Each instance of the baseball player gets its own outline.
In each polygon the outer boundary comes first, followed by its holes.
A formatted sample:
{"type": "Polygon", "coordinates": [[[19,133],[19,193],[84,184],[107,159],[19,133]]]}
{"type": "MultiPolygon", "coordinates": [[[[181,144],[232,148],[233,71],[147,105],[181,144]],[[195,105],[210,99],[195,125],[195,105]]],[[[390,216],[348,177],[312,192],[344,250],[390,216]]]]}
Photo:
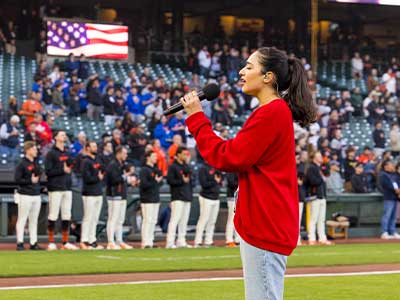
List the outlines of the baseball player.
{"type": "Polygon", "coordinates": [[[71,171],[72,165],[70,156],[65,148],[65,144],[67,140],[67,136],[65,131],[61,130],[54,134],[55,144],[51,150],[47,154],[45,158],[45,170],[48,180],[47,184],[49,203],[48,226],[48,235],[49,243],[47,249],[50,251],[58,249],[54,239],[55,225],[61,210],[62,230],[62,244],[61,249],[66,250],[76,250],[79,248],[69,242],[69,229],[71,217],[72,202],[71,179],[71,171]]]}
{"type": "Polygon", "coordinates": [[[145,154],[146,164],[140,169],[140,195],[141,207],[143,218],[142,229],[141,233],[142,237],[142,248],[153,248],[154,234],[155,227],[157,223],[160,204],[160,195],[159,191],[163,178],[161,171],[157,167],[157,153],[150,151],[145,154]]]}
{"type": "Polygon", "coordinates": [[[192,173],[187,163],[188,152],[185,147],[178,147],[173,164],[169,167],[168,171],[167,180],[170,186],[171,192],[171,217],[169,222],[167,235],[166,248],[170,248],[183,247],[188,248],[192,247],[186,242],[186,236],[187,226],[190,214],[191,202],[193,197],[192,184],[192,173]],[[177,244],[175,244],[176,232],[178,226],[178,233],[177,244]]]}
{"type": "Polygon", "coordinates": [[[131,175],[133,175],[131,170],[126,170],[125,162],[128,154],[127,148],[123,146],[117,146],[115,150],[115,158],[108,166],[106,170],[107,194],[108,209],[107,232],[107,236],[108,240],[107,249],[111,250],[132,249],[132,247],[123,241],[123,225],[125,218],[127,203],[127,184],[136,185],[136,178],[131,175]]]}
{"type": "Polygon", "coordinates": [[[15,181],[18,185],[18,189],[15,195],[15,201],[18,206],[18,217],[16,225],[17,243],[17,250],[24,250],[24,240],[23,238],[26,221],[29,220],[30,250],[42,250],[37,243],[37,226],[41,205],[40,191],[41,187],[39,181],[42,170],[35,162],[38,152],[35,142],[30,141],[25,143],[24,148],[25,156],[17,166],[15,172],[15,181]]]}
{"type": "Polygon", "coordinates": [[[82,173],[83,183],[82,194],[84,215],[83,217],[80,248],[84,250],[93,249],[104,249],[104,247],[97,244],[96,237],[96,229],[102,206],[103,199],[102,182],[105,175],[105,171],[97,159],[97,144],[93,141],[88,141],[85,146],[86,150],[86,155],[83,161],[82,173]]]}

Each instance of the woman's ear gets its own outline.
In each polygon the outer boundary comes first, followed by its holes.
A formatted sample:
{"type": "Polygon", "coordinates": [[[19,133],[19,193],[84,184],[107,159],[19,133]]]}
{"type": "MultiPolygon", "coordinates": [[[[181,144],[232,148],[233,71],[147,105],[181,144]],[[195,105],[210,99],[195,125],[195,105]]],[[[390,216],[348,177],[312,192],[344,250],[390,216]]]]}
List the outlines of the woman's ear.
{"type": "Polygon", "coordinates": [[[272,72],[267,72],[264,76],[264,83],[266,83],[267,84],[272,82],[274,75],[272,72]]]}

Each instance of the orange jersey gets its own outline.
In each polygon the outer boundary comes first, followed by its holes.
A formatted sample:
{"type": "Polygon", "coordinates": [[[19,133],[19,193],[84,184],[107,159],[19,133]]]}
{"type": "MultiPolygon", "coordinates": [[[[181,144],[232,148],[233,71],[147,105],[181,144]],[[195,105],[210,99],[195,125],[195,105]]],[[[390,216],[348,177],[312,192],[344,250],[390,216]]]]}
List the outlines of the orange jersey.
{"type": "Polygon", "coordinates": [[[25,126],[27,127],[33,122],[35,113],[41,113],[42,111],[42,106],[40,102],[32,100],[27,100],[22,105],[20,114],[25,116],[25,126]]]}

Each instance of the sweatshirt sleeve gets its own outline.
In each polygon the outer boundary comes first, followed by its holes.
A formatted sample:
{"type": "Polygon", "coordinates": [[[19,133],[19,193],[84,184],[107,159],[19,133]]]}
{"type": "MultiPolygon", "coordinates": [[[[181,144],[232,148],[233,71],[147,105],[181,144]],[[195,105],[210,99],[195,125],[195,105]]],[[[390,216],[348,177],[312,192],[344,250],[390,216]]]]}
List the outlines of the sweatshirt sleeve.
{"type": "Polygon", "coordinates": [[[277,132],[279,118],[286,118],[285,113],[280,108],[280,104],[271,103],[268,108],[262,108],[255,112],[253,114],[242,129],[238,133],[235,138],[228,140],[224,140],[216,135],[213,130],[210,122],[203,112],[196,113],[190,116],[186,121],[189,130],[195,139],[201,155],[208,164],[222,171],[231,172],[244,172],[254,165],[260,158],[265,151],[273,142],[277,136],[277,132]]]}

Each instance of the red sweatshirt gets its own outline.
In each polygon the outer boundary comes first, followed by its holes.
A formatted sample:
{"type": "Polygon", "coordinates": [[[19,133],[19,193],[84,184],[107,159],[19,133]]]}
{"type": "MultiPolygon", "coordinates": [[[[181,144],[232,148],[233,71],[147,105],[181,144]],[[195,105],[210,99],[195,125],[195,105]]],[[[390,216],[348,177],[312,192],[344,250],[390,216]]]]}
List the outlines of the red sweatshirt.
{"type": "Polygon", "coordinates": [[[224,140],[217,136],[213,131],[211,123],[202,112],[191,115],[186,121],[189,130],[195,139],[200,153],[208,164],[222,171],[238,173],[239,181],[239,193],[234,221],[235,228],[241,237],[248,243],[256,247],[285,255],[290,255],[297,245],[299,229],[298,188],[297,183],[294,134],[292,115],[288,106],[284,100],[278,99],[255,110],[250,116],[235,138],[230,140],[224,140]]]}

